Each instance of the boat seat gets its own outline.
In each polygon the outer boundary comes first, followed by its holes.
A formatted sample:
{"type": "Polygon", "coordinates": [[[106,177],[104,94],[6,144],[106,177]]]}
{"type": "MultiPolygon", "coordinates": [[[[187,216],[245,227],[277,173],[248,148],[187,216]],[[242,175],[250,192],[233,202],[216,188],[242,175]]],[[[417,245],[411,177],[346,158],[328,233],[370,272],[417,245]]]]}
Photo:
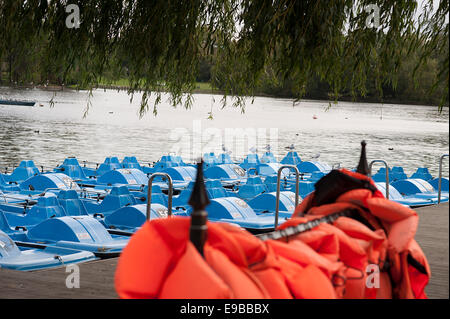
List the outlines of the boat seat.
{"type": "Polygon", "coordinates": [[[135,156],[125,156],[121,164],[123,168],[127,168],[130,169],[132,168],[142,170],[142,168],[137,159],[135,156]]]}
{"type": "Polygon", "coordinates": [[[248,177],[247,182],[238,189],[237,196],[246,200],[249,200],[259,195],[260,194],[268,191],[266,185],[264,184],[259,176],[251,176],[253,177],[248,177]]]}
{"type": "Polygon", "coordinates": [[[8,222],[12,227],[21,226],[28,226],[35,225],[43,221],[51,218],[67,216],[63,207],[59,205],[58,199],[54,193],[48,193],[43,196],[39,197],[36,204],[32,206],[28,213],[24,215],[20,215],[15,213],[5,213],[8,222]]]}
{"type": "Polygon", "coordinates": [[[63,163],[62,165],[55,169],[55,171],[64,173],[73,179],[78,180],[84,180],[88,179],[83,169],[76,158],[66,158],[63,163]]]}
{"type": "Polygon", "coordinates": [[[416,172],[412,174],[410,178],[413,179],[422,179],[426,181],[429,181],[433,179],[432,175],[429,172],[428,168],[424,167],[421,167],[417,168],[416,172]]]}
{"type": "Polygon", "coordinates": [[[277,161],[273,153],[271,152],[265,152],[261,158],[260,162],[264,164],[265,163],[277,163],[277,161]]]}
{"type": "Polygon", "coordinates": [[[408,178],[404,171],[403,167],[394,166],[392,169],[392,180],[390,180],[390,182],[407,179],[408,178]]]}
{"type": "Polygon", "coordinates": [[[289,151],[281,161],[280,163],[285,164],[293,165],[297,166],[298,165],[302,162],[300,157],[297,152],[293,151],[289,151]]]}
{"type": "MultiPolygon", "coordinates": [[[[277,175],[270,175],[269,177],[268,175],[264,181],[264,185],[265,184],[268,191],[269,192],[276,192],[277,188],[277,175]]],[[[280,191],[284,191],[288,185],[285,180],[285,179],[282,178],[280,182],[280,191]]]]}
{"type": "Polygon", "coordinates": [[[80,199],[76,191],[74,190],[63,190],[58,193],[57,199],[58,198],[59,205],[63,207],[65,211],[67,216],[73,216],[88,215],[88,211],[83,203],[80,199]]]}
{"type": "MultiPolygon", "coordinates": [[[[379,169],[376,174],[372,175],[372,180],[377,183],[378,182],[386,182],[386,168],[384,167],[379,168],[379,169]]],[[[393,178],[391,169],[389,169],[389,182],[391,182],[393,178]]]]}
{"type": "Polygon", "coordinates": [[[107,157],[97,170],[97,175],[100,176],[112,170],[119,169],[121,168],[121,165],[117,157],[107,157]]]}
{"type": "Polygon", "coordinates": [[[14,182],[18,183],[22,182],[31,177],[40,174],[39,169],[35,166],[34,162],[30,160],[31,161],[21,161],[18,167],[14,169],[14,170],[11,175],[8,176],[8,181],[10,182],[14,182]]]}
{"type": "Polygon", "coordinates": [[[225,197],[229,197],[230,195],[221,184],[220,180],[215,179],[213,180],[207,180],[205,184],[206,185],[206,189],[208,196],[209,199],[225,197]]]}
{"type": "Polygon", "coordinates": [[[180,194],[178,196],[174,196],[173,199],[173,207],[185,207],[189,206],[188,202],[190,198],[195,182],[193,181],[191,181],[184,190],[182,190],[180,194]]]}
{"type": "MultiPolygon", "coordinates": [[[[167,199],[167,195],[164,194],[160,186],[158,185],[153,184],[152,187],[151,200],[152,198],[152,205],[155,203],[167,206],[168,201],[167,199]]],[[[141,194],[143,195],[139,197],[140,201],[139,200],[140,203],[145,202],[147,202],[148,185],[146,185],[143,190],[141,194]]]]}
{"type": "Polygon", "coordinates": [[[114,211],[122,207],[137,204],[135,197],[131,194],[126,186],[122,186],[118,187],[113,187],[108,195],[106,195],[102,202],[98,206],[94,211],[89,211],[89,213],[104,213],[114,211]]]}
{"type": "Polygon", "coordinates": [[[259,165],[261,164],[261,163],[257,154],[248,154],[244,160],[239,166],[246,170],[250,169],[251,168],[255,168],[259,165]]]}

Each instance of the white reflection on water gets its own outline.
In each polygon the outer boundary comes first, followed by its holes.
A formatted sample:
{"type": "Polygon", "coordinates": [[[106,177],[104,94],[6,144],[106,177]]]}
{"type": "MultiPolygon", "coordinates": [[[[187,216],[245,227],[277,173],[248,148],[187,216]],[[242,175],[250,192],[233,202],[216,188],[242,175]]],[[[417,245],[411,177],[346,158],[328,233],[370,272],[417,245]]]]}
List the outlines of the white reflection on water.
{"type": "MultiPolygon", "coordinates": [[[[278,156],[286,154],[285,146],[293,143],[304,161],[320,152],[320,160],[331,164],[339,162],[345,167],[354,168],[359,158],[359,143],[363,138],[368,142],[368,159],[384,159],[392,166],[403,166],[409,176],[418,166],[427,166],[436,176],[438,157],[449,151],[449,114],[447,108],[440,115],[436,107],[424,106],[358,103],[341,102],[327,111],[328,102],[304,101],[294,107],[291,100],[257,97],[252,105],[248,101],[245,114],[230,106],[220,110],[220,96],[201,94],[195,95],[194,107],[188,111],[179,106],[176,110],[164,102],[158,108],[158,115],[154,117],[151,112],[139,120],[138,113],[140,94],[136,94],[132,104],[126,92],[95,90],[88,118],[83,118],[88,93],[67,90],[56,94],[54,107],[50,109],[49,102],[54,92],[33,89],[21,90],[0,88],[0,98],[25,99],[37,100],[43,107],[8,106],[0,105],[0,165],[13,165],[24,159],[32,159],[39,165],[54,166],[70,155],[80,159],[100,162],[107,156],[125,157],[133,154],[143,161],[155,161],[174,147],[175,140],[170,138],[174,128],[187,128],[189,136],[182,146],[188,149],[192,140],[193,121],[200,120],[202,129],[211,128],[233,128],[278,129],[278,140],[261,140],[258,146],[261,154],[267,141],[277,146],[278,156]],[[206,119],[212,107],[214,120],[206,119]]],[[[208,143],[208,148],[202,151],[221,152],[221,142],[213,143],[204,139],[203,144],[208,143]]],[[[237,149],[232,155],[238,158],[244,156],[251,144],[237,149]]],[[[445,167],[448,176],[448,163],[445,167]]],[[[237,143],[246,143],[242,139],[237,143]]]]}

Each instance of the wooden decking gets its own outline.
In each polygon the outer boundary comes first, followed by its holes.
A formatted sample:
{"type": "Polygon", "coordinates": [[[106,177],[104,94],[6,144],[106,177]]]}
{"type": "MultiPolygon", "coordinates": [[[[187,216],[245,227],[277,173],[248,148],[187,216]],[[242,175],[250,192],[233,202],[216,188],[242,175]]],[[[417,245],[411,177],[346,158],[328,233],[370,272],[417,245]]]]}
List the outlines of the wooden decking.
{"type": "Polygon", "coordinates": [[[102,260],[78,264],[80,271],[80,288],[66,288],[66,279],[70,274],[64,267],[55,269],[30,272],[24,272],[4,269],[0,269],[0,298],[80,298],[84,299],[103,298],[118,298],[114,288],[114,274],[117,262],[117,258],[102,260]]]}
{"type": "Polygon", "coordinates": [[[429,298],[438,299],[449,299],[449,203],[444,204],[416,209],[420,217],[418,230],[415,237],[425,254],[429,263],[431,270],[431,278],[429,283],[426,288],[426,292],[429,298]]]}
{"type": "MultiPolygon", "coordinates": [[[[117,298],[114,286],[114,274],[117,262],[117,258],[110,259],[80,264],[80,288],[66,288],[66,279],[69,274],[65,272],[65,268],[32,272],[23,272],[0,269],[0,298],[117,298]]],[[[449,299],[449,207],[448,203],[435,206],[417,209],[420,216],[420,221],[416,239],[424,251],[428,259],[432,273],[432,278],[426,290],[429,298],[438,298],[449,299]]]]}

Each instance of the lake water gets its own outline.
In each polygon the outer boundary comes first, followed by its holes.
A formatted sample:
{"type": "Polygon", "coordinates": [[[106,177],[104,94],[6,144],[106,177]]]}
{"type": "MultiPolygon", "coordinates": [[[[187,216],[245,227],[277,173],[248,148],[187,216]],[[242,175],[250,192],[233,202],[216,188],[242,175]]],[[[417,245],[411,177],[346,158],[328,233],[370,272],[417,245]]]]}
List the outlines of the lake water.
{"type": "MultiPolygon", "coordinates": [[[[328,102],[305,100],[294,106],[292,100],[259,97],[247,102],[244,115],[239,109],[228,106],[222,109],[219,95],[195,94],[192,108],[187,110],[182,107],[173,108],[164,100],[158,107],[158,115],[154,116],[151,111],[139,119],[140,94],[135,94],[132,104],[125,91],[95,90],[91,99],[92,105],[87,116],[83,117],[87,102],[87,92],[67,90],[56,92],[54,108],[48,104],[54,93],[45,90],[0,88],[0,98],[35,100],[43,106],[32,107],[0,105],[0,166],[17,165],[21,160],[32,159],[38,165],[54,167],[69,156],[75,156],[80,160],[102,162],[106,156],[136,156],[141,162],[151,162],[170,152],[179,153],[189,162],[201,153],[213,151],[220,154],[223,145],[232,152],[231,157],[238,159],[246,155],[253,146],[260,155],[264,152],[264,146],[270,144],[273,152],[280,158],[286,154],[286,146],[293,144],[303,160],[309,160],[320,155],[319,160],[331,164],[338,163],[347,168],[355,167],[359,158],[361,140],[366,140],[369,161],[375,159],[385,159],[391,166],[403,166],[409,176],[418,166],[427,166],[433,175],[437,175],[439,157],[449,151],[449,113],[447,108],[440,114],[436,106],[421,106],[340,102],[328,109],[328,102]],[[211,109],[214,115],[212,120],[207,119],[211,109]]],[[[448,176],[448,160],[444,161],[444,176],[448,176]]]]}

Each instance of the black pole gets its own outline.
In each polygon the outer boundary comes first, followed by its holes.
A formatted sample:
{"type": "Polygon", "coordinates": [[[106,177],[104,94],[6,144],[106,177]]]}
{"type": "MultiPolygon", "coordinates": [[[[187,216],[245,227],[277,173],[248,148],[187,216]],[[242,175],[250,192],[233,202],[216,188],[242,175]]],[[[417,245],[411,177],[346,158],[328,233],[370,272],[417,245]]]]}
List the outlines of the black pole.
{"type": "Polygon", "coordinates": [[[369,174],[369,166],[367,161],[366,152],[366,142],[363,140],[361,143],[361,153],[359,163],[357,167],[356,172],[368,176],[369,174]]]}
{"type": "Polygon", "coordinates": [[[191,216],[190,239],[200,254],[203,256],[203,248],[207,238],[207,213],[205,210],[205,208],[210,202],[207,195],[203,175],[203,159],[197,165],[197,170],[196,179],[192,193],[188,203],[193,209],[191,216]]]}

